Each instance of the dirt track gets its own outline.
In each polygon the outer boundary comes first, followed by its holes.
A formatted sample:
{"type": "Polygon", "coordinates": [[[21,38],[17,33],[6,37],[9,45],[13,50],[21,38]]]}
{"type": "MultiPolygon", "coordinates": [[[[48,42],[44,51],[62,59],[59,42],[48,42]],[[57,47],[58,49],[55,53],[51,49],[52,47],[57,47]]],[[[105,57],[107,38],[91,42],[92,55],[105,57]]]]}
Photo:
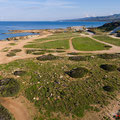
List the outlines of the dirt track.
{"type": "Polygon", "coordinates": [[[25,98],[24,97],[14,98],[9,97],[7,98],[0,98],[0,102],[4,107],[8,109],[10,113],[12,113],[15,118],[15,120],[32,120],[31,116],[29,114],[29,110],[27,108],[26,104],[21,101],[25,101],[25,98]]]}

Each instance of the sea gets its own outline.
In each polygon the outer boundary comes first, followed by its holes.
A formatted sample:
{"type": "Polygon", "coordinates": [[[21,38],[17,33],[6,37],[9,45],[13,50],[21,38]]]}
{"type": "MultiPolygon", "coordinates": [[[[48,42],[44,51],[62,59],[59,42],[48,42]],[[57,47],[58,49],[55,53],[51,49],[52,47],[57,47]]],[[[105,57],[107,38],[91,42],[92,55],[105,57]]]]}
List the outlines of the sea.
{"type": "Polygon", "coordinates": [[[78,26],[93,27],[97,27],[102,25],[106,23],[104,22],[49,22],[43,21],[39,22],[37,21],[33,22],[29,22],[25,21],[26,22],[21,21],[23,22],[7,21],[0,21],[0,40],[4,40],[8,38],[20,36],[33,35],[36,33],[24,33],[10,34],[10,33],[9,29],[10,30],[26,30],[41,29],[56,29],[69,27],[74,26],[78,26]],[[5,33],[9,33],[9,34],[3,34],[5,33]]]}

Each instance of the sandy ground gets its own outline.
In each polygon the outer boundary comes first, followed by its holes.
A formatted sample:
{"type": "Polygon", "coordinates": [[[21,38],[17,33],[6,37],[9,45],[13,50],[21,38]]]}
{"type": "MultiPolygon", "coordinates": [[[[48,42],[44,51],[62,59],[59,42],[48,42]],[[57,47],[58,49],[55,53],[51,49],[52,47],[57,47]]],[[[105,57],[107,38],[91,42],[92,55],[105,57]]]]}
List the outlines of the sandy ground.
{"type": "Polygon", "coordinates": [[[38,39],[47,37],[48,36],[53,34],[48,33],[50,34],[43,35],[39,37],[34,37],[30,39],[15,41],[17,42],[11,41],[0,41],[0,64],[3,64],[8,63],[15,60],[20,59],[22,59],[34,57],[36,56],[30,54],[26,54],[25,51],[26,49],[22,47],[25,45],[29,42],[33,41],[34,39],[38,39]],[[2,52],[4,48],[8,48],[6,47],[10,47],[9,51],[15,49],[21,49],[22,51],[16,54],[18,55],[12,57],[8,57],[5,55],[9,52],[2,52]],[[10,43],[14,43],[17,45],[12,45],[14,46],[10,45],[10,43]]]}
{"type": "MultiPolygon", "coordinates": [[[[15,60],[19,59],[23,59],[28,58],[35,57],[35,55],[27,54],[25,52],[26,49],[22,47],[25,45],[29,42],[31,42],[35,39],[45,38],[46,37],[53,34],[48,33],[44,35],[39,36],[41,37],[36,37],[29,39],[24,40],[20,40],[16,42],[12,41],[0,41],[0,64],[3,64],[8,63],[15,60]],[[10,50],[17,49],[21,49],[22,51],[16,54],[18,55],[13,57],[8,57],[6,56],[7,52],[2,52],[3,49],[7,47],[10,47],[10,50]],[[16,45],[12,46],[11,47],[10,43],[16,43],[16,45]]],[[[31,116],[33,111],[34,114],[34,107],[32,108],[29,107],[30,103],[27,107],[26,105],[30,102],[26,100],[25,99],[24,97],[22,97],[17,98],[0,98],[0,103],[5,107],[12,113],[16,120],[31,120],[32,118],[31,116]],[[21,100],[23,99],[24,100],[24,104],[21,100]],[[32,112],[30,111],[33,110],[32,112]]],[[[98,54],[107,53],[120,53],[120,47],[104,42],[98,40],[94,38],[90,35],[80,35],[84,37],[89,37],[94,40],[100,43],[104,43],[105,45],[109,45],[113,47],[108,50],[96,51],[79,51],[75,50],[72,44],[72,41],[73,37],[69,39],[70,48],[68,51],[67,49],[65,53],[75,52],[84,53],[94,53],[98,54]]],[[[103,112],[112,118],[111,114],[114,114],[119,108],[120,101],[114,102],[113,100],[113,103],[104,110],[101,112],[103,112]]],[[[100,114],[88,113],[88,114],[86,113],[85,117],[81,120],[101,120],[100,114]],[[94,118],[96,119],[93,119],[94,118]]],[[[41,43],[47,42],[50,41],[56,41],[54,40],[49,40],[47,41],[42,41],[41,43]]],[[[56,55],[60,55],[62,53],[56,53],[56,55]]]]}
{"type": "Polygon", "coordinates": [[[4,107],[8,109],[10,113],[12,113],[15,119],[18,120],[32,120],[32,116],[29,115],[34,115],[36,111],[36,110],[33,106],[27,99],[22,96],[21,96],[17,98],[7,97],[9,98],[0,98],[0,102],[4,107]]]}

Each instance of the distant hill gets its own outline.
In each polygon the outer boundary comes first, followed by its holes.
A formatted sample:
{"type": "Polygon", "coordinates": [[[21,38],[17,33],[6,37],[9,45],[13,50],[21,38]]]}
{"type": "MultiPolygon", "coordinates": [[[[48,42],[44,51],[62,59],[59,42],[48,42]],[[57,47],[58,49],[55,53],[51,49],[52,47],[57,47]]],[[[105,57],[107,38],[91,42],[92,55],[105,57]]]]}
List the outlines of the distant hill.
{"type": "Polygon", "coordinates": [[[91,21],[89,22],[96,21],[104,21],[111,22],[120,21],[120,14],[113,14],[115,15],[104,16],[92,17],[88,17],[75,19],[64,20],[60,20],[58,21],[68,22],[72,22],[85,21],[91,21]]]}
{"type": "Polygon", "coordinates": [[[111,31],[115,29],[118,30],[116,28],[120,27],[120,22],[110,22],[112,23],[107,23],[102,26],[98,27],[100,29],[106,31],[111,31]]]}

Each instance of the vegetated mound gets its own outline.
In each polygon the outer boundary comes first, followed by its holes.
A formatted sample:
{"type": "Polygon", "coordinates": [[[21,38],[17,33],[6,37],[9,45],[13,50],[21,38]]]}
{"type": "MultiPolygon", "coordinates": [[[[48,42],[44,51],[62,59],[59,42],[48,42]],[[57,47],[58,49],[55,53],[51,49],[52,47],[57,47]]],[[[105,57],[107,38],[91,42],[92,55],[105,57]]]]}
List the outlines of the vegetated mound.
{"type": "Polygon", "coordinates": [[[12,118],[10,114],[6,108],[4,108],[1,104],[0,106],[0,120],[12,120],[12,118]]]}
{"type": "Polygon", "coordinates": [[[78,61],[84,61],[88,60],[89,57],[87,56],[72,56],[74,57],[69,57],[69,60],[78,61]]]}
{"type": "Polygon", "coordinates": [[[107,23],[102,26],[98,27],[98,28],[107,32],[112,30],[120,26],[120,22],[110,22],[112,23],[107,23]]]}
{"type": "Polygon", "coordinates": [[[19,92],[20,86],[18,82],[16,82],[18,81],[12,78],[4,78],[6,79],[1,79],[0,82],[0,96],[6,97],[10,97],[13,96],[18,93],[18,90],[19,92]]]}
{"type": "Polygon", "coordinates": [[[18,52],[21,52],[23,50],[19,49],[14,49],[10,51],[7,55],[7,57],[11,57],[16,56],[17,51],[18,52]]]}
{"type": "Polygon", "coordinates": [[[26,72],[26,71],[15,71],[14,74],[16,76],[22,76],[27,73],[26,72]]]}
{"type": "Polygon", "coordinates": [[[47,55],[44,55],[36,58],[38,59],[36,60],[42,61],[51,60],[55,60],[59,58],[58,56],[55,56],[51,54],[47,55]]]}
{"type": "Polygon", "coordinates": [[[114,90],[114,88],[110,86],[105,86],[103,87],[104,91],[111,92],[115,91],[114,90]]]}
{"type": "Polygon", "coordinates": [[[19,49],[14,49],[10,51],[16,53],[18,52],[21,52],[23,50],[19,49]]]}
{"type": "Polygon", "coordinates": [[[120,55],[118,54],[102,54],[98,55],[99,58],[106,59],[113,59],[120,58],[120,55]]]}
{"type": "Polygon", "coordinates": [[[33,49],[28,49],[27,51],[26,49],[26,54],[33,54],[31,53],[38,51],[33,49]]]}
{"type": "Polygon", "coordinates": [[[101,68],[107,71],[113,71],[117,70],[117,67],[114,65],[106,64],[102,64],[104,65],[100,65],[100,69],[101,68]]]}
{"type": "Polygon", "coordinates": [[[5,56],[10,57],[16,56],[16,53],[12,52],[10,52],[5,56]]]}
{"type": "Polygon", "coordinates": [[[87,73],[89,73],[88,69],[82,67],[78,67],[78,68],[73,69],[64,73],[68,74],[70,77],[75,78],[80,78],[84,77],[87,73]]]}

